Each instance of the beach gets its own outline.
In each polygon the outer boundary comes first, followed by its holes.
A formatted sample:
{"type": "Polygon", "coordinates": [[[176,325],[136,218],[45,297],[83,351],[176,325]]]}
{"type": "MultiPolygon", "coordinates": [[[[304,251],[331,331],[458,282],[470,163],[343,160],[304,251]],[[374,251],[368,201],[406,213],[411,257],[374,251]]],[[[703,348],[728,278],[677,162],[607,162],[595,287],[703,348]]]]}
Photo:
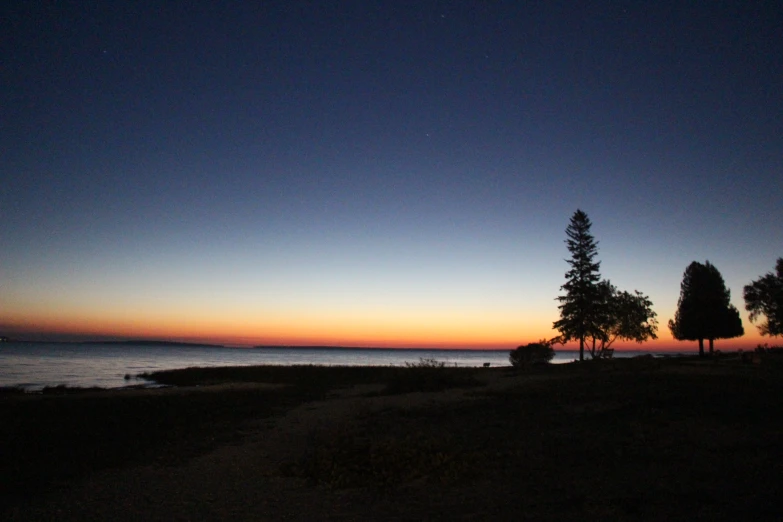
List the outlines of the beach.
{"type": "Polygon", "coordinates": [[[167,388],[81,391],[53,390],[45,394],[2,393],[2,518],[9,520],[543,520],[780,519],[781,505],[778,492],[783,484],[780,436],[783,431],[783,363],[774,356],[749,364],[735,356],[704,360],[693,358],[640,358],[515,368],[354,368],[313,366],[220,368],[163,372],[153,376],[167,388]]]}

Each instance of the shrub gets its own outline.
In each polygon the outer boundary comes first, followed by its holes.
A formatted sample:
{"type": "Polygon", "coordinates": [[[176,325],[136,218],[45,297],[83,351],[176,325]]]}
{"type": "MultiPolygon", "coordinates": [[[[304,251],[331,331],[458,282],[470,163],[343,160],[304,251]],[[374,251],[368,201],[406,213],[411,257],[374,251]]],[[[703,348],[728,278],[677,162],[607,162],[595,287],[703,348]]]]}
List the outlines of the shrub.
{"type": "Polygon", "coordinates": [[[783,355],[783,346],[771,346],[767,343],[762,344],[758,344],[755,350],[756,353],[765,354],[779,355],[783,355]]]}
{"type": "Polygon", "coordinates": [[[420,358],[418,363],[405,362],[405,366],[409,368],[443,368],[447,365],[445,362],[439,361],[433,358],[420,358]]]}
{"type": "Polygon", "coordinates": [[[524,367],[535,364],[549,363],[554,356],[554,350],[549,342],[545,341],[540,341],[536,343],[530,343],[526,345],[518,347],[510,352],[509,359],[513,367],[524,367]]]}

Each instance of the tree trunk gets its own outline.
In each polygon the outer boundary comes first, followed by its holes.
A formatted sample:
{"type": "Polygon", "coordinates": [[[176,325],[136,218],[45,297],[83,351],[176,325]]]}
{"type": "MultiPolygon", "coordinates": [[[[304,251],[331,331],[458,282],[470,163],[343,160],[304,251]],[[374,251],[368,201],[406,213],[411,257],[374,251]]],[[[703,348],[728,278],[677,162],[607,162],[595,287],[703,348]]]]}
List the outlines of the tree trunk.
{"type": "Polygon", "coordinates": [[[709,340],[709,353],[711,356],[714,355],[713,344],[713,340],[711,337],[709,340]]]}
{"type": "Polygon", "coordinates": [[[582,361],[584,360],[584,337],[580,337],[580,353],[579,360],[582,361]]]}
{"type": "Polygon", "coordinates": [[[701,338],[699,338],[699,355],[700,357],[704,357],[704,346],[703,339],[701,338]]]}

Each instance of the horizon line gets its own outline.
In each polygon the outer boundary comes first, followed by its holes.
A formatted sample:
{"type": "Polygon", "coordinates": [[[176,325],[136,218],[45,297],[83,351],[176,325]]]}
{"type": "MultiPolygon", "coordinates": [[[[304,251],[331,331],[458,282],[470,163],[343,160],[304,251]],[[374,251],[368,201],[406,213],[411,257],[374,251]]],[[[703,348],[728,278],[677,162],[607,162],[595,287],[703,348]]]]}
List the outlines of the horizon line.
{"type": "MultiPolygon", "coordinates": [[[[18,338],[11,338],[6,336],[7,342],[31,344],[141,344],[162,346],[203,347],[234,349],[314,349],[359,350],[397,350],[420,351],[488,351],[501,352],[512,351],[519,345],[511,347],[428,346],[391,346],[316,344],[263,344],[251,345],[229,344],[219,344],[214,342],[169,340],[157,338],[151,339],[118,338],[104,339],[53,339],[33,340],[18,338]]],[[[698,351],[697,345],[686,348],[680,348],[671,346],[646,348],[640,344],[638,347],[620,346],[615,349],[619,352],[683,352],[698,351]]],[[[558,348],[553,349],[557,351],[579,352],[578,346],[570,347],[560,344],[558,348]]],[[[733,347],[733,352],[737,349],[733,347]]]]}

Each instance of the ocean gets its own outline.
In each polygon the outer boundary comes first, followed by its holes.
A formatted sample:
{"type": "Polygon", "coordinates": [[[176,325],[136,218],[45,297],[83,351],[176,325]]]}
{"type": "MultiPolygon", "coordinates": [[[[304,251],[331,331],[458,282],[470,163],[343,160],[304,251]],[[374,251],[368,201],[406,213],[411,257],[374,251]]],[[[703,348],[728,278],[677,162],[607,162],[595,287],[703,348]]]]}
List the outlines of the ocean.
{"type": "MultiPolygon", "coordinates": [[[[149,385],[148,381],[136,377],[140,373],[180,368],[252,365],[315,365],[379,366],[390,365],[401,366],[424,359],[433,359],[462,367],[481,366],[488,362],[492,367],[509,365],[509,351],[455,350],[418,350],[351,348],[246,348],[100,343],[19,343],[9,342],[0,344],[0,387],[21,387],[29,391],[36,391],[48,386],[91,387],[114,388],[138,385],[149,385]]],[[[577,358],[578,352],[561,350],[556,352],[554,363],[571,362],[577,358]]],[[[621,357],[645,352],[615,352],[621,357]]]]}

